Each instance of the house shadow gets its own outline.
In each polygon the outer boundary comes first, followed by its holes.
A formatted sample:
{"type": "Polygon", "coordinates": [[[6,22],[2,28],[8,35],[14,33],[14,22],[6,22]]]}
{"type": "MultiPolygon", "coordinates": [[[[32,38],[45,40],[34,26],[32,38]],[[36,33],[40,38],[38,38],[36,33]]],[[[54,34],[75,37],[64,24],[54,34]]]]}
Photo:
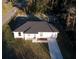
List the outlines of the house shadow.
{"type": "Polygon", "coordinates": [[[23,17],[23,16],[16,17],[15,19],[15,17],[12,19],[11,20],[8,24],[10,27],[12,31],[19,27],[28,21],[44,21],[42,20],[37,17],[33,15],[27,15],[29,16],[24,17],[26,16],[23,17]]]}
{"type": "Polygon", "coordinates": [[[65,24],[61,24],[64,22],[61,22],[61,20],[58,16],[54,15],[50,16],[48,16],[49,20],[48,21],[49,23],[60,31],[62,32],[65,28],[64,27],[66,26],[62,26],[65,24]]]}

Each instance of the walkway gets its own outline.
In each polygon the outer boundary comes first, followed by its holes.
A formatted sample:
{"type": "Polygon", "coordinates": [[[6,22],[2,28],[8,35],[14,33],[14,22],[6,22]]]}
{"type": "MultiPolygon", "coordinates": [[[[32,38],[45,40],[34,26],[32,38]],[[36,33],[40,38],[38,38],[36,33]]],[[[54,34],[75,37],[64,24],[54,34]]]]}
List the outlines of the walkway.
{"type": "Polygon", "coordinates": [[[11,18],[15,16],[15,15],[18,10],[17,8],[13,7],[14,8],[10,10],[6,15],[7,16],[2,16],[2,25],[3,25],[11,20],[11,18]]]}
{"type": "Polygon", "coordinates": [[[48,41],[49,48],[51,59],[63,59],[63,57],[61,53],[57,43],[56,38],[49,38],[48,41]]]}

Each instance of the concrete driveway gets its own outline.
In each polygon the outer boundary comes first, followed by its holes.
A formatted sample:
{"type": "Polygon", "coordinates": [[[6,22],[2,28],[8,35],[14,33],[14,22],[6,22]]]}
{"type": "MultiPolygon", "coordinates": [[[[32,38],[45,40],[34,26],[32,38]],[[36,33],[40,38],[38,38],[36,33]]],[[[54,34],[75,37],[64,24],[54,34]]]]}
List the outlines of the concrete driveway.
{"type": "Polygon", "coordinates": [[[56,40],[56,38],[52,38],[54,37],[50,38],[49,37],[48,42],[49,50],[51,58],[52,59],[63,59],[63,57],[60,50],[56,40]]]}

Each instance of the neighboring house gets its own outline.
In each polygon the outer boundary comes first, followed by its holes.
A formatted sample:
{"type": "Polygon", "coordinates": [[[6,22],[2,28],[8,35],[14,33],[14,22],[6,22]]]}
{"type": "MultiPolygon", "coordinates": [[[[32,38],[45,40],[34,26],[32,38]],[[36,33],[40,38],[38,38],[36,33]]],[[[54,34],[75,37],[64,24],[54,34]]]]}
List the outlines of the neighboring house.
{"type": "Polygon", "coordinates": [[[57,29],[50,24],[44,21],[28,21],[22,25],[18,28],[13,31],[14,37],[14,38],[18,39],[16,38],[21,38],[27,40],[32,40],[32,42],[44,42],[42,43],[47,42],[49,41],[47,39],[51,37],[57,37],[58,31],[57,29]]]}

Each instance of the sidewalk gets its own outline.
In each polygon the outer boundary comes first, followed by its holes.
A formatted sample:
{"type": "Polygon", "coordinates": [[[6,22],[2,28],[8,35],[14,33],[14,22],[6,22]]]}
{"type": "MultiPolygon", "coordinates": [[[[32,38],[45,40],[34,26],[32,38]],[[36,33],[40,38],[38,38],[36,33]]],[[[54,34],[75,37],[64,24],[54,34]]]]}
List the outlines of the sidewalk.
{"type": "Polygon", "coordinates": [[[11,20],[11,18],[15,16],[15,15],[18,10],[18,9],[14,7],[8,12],[7,13],[5,16],[2,16],[2,25],[3,25],[11,20]]]}

